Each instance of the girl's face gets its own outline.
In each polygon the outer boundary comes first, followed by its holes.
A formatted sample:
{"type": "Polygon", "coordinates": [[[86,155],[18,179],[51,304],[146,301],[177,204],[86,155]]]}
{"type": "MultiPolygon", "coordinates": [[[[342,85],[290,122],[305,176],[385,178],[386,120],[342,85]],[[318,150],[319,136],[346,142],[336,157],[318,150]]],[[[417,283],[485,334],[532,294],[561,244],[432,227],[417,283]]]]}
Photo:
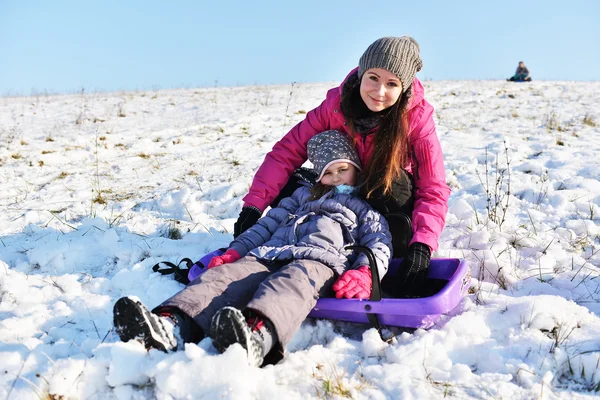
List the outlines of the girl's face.
{"type": "Polygon", "coordinates": [[[387,109],[396,103],[401,95],[403,87],[402,83],[396,75],[384,69],[378,68],[373,68],[367,70],[363,75],[360,85],[360,94],[362,99],[369,109],[374,112],[378,112],[387,109]]]}
{"type": "Polygon", "coordinates": [[[353,165],[347,162],[335,162],[328,167],[325,171],[320,181],[323,184],[329,186],[336,186],[344,184],[351,186],[354,186],[356,183],[357,172],[357,168],[353,165]]]}

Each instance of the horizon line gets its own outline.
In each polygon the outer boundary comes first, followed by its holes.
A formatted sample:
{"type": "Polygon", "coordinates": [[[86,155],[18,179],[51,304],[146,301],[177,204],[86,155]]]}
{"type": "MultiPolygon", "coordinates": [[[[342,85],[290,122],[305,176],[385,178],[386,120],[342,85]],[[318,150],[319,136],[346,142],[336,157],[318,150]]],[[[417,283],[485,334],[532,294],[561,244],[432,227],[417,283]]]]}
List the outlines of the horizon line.
{"type": "MultiPolygon", "coordinates": [[[[37,97],[42,96],[47,97],[51,96],[72,95],[97,94],[126,93],[131,92],[135,93],[152,91],[154,92],[170,90],[197,90],[233,88],[264,87],[294,85],[302,85],[329,84],[338,85],[342,82],[330,81],[308,82],[301,82],[293,81],[288,83],[252,84],[226,85],[221,86],[217,84],[213,85],[207,85],[195,86],[183,84],[179,86],[160,87],[159,85],[154,85],[144,88],[118,89],[107,90],[99,88],[89,89],[84,86],[78,89],[68,89],[64,91],[57,91],[45,88],[39,91],[35,87],[31,88],[29,94],[25,94],[21,91],[9,89],[0,94],[0,98],[37,97]]],[[[506,80],[497,78],[481,79],[437,79],[425,78],[418,80],[422,82],[469,82],[492,81],[506,82],[506,80]]],[[[538,79],[530,82],[511,82],[517,84],[521,83],[528,84],[533,84],[537,82],[541,82],[550,83],[554,82],[559,83],[589,83],[600,82],[600,79],[594,80],[565,80],[543,79],[538,79]]]]}

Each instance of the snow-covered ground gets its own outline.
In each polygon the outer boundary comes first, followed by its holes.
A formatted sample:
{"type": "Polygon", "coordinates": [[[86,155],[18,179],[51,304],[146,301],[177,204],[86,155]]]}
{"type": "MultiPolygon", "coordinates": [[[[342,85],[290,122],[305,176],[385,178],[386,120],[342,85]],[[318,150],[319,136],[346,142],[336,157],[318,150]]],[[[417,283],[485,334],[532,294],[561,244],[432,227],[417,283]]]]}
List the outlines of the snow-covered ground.
{"type": "Polygon", "coordinates": [[[519,84],[497,81],[425,82],[427,99],[435,106],[438,133],[445,153],[448,183],[452,189],[449,214],[436,257],[459,257],[468,260],[473,278],[469,296],[433,329],[400,334],[389,343],[382,342],[375,329],[307,319],[288,347],[282,363],[261,369],[247,367],[242,347],[235,346],[219,356],[208,339],[171,354],[144,350],[139,343],[120,343],[112,328],[112,305],[121,295],[136,295],[151,308],[183,287],[171,278],[150,271],[157,261],[196,258],[230,242],[235,221],[253,174],[272,145],[322,99],[333,83],[151,91],[0,98],[0,399],[75,399],[314,398],[466,398],[513,399],[593,398],[600,384],[600,83],[546,82],[519,84]]]}

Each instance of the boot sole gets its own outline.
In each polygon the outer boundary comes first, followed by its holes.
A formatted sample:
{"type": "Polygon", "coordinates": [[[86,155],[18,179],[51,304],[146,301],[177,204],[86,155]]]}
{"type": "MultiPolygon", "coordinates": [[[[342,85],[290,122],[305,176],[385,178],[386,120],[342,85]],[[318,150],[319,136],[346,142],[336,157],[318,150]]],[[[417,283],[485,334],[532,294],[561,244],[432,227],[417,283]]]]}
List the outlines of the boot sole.
{"type": "Polygon", "coordinates": [[[263,362],[262,349],[261,345],[254,336],[248,326],[245,318],[242,313],[238,309],[231,307],[224,307],[216,313],[211,322],[210,332],[214,347],[222,354],[228,347],[238,342],[246,351],[248,355],[248,361],[251,366],[261,366],[263,362]]]}
{"type": "Polygon", "coordinates": [[[174,337],[170,338],[166,330],[158,318],[152,315],[148,309],[141,302],[125,297],[118,300],[115,304],[113,309],[114,321],[114,326],[117,333],[122,341],[137,340],[143,343],[146,349],[157,349],[165,352],[176,349],[176,342],[174,337]]]}

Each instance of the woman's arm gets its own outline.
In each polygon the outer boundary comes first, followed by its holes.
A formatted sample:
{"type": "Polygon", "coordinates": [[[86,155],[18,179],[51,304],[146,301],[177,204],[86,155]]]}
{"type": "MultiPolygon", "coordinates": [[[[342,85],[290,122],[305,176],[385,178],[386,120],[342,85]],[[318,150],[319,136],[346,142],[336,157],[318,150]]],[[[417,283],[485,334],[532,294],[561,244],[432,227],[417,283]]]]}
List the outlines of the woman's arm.
{"type": "Polygon", "coordinates": [[[440,143],[436,133],[433,117],[433,107],[423,107],[422,114],[410,135],[415,140],[411,140],[412,154],[412,171],[415,184],[415,203],[412,215],[413,237],[410,244],[417,242],[427,244],[433,252],[437,250],[439,238],[443,229],[448,208],[448,199],[450,195],[450,189],[447,185],[443,155],[440,143]]]}
{"type": "Polygon", "coordinates": [[[336,88],[329,91],[326,98],[321,105],[307,113],[306,117],[289,131],[285,136],[274,145],[272,150],[268,153],[255,175],[248,194],[243,198],[244,206],[253,206],[262,211],[271,204],[285,185],[294,171],[302,165],[307,159],[307,144],[311,137],[318,133],[328,130],[330,126],[329,107],[332,97],[338,89],[336,88]]]}

